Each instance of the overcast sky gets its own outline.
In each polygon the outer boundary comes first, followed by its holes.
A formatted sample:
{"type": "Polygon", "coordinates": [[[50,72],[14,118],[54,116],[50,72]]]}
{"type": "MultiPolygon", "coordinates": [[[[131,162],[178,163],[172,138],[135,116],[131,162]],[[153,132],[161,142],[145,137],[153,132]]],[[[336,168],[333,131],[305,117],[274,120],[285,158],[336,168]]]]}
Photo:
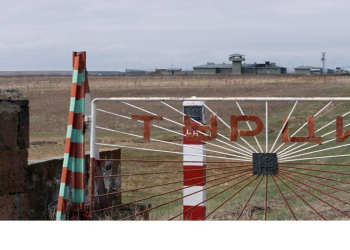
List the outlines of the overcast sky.
{"type": "Polygon", "coordinates": [[[87,51],[87,70],[124,70],[126,65],[130,68],[141,68],[148,69],[174,67],[189,68],[209,62],[228,62],[228,54],[239,53],[246,55],[246,63],[270,61],[289,68],[304,65],[320,66],[321,51],[326,51],[327,67],[350,66],[350,0],[344,0],[230,0],[126,0],[88,0],[84,1],[62,0],[27,0],[0,0],[0,70],[71,70],[71,51],[87,51]]]}

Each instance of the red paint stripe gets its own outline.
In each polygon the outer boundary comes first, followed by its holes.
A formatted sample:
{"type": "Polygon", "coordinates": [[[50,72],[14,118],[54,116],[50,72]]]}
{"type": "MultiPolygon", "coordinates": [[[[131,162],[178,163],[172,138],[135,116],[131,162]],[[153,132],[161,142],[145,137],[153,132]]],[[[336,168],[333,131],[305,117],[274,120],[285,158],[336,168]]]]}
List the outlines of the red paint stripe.
{"type": "Polygon", "coordinates": [[[73,120],[73,129],[82,130],[83,130],[84,124],[84,115],[81,113],[74,113],[73,120]]]}
{"type": "Polygon", "coordinates": [[[82,98],[85,98],[84,82],[83,81],[81,86],[77,86],[76,97],[75,95],[76,99],[77,100],[78,100],[82,98]]]}
{"type": "Polygon", "coordinates": [[[71,182],[71,178],[72,172],[69,170],[67,170],[67,171],[66,186],[70,186],[71,182]]]}
{"type": "Polygon", "coordinates": [[[68,125],[72,125],[74,120],[74,111],[69,111],[68,124],[68,125]]]}
{"type": "Polygon", "coordinates": [[[84,144],[82,143],[76,143],[72,142],[71,144],[70,157],[80,158],[84,158],[84,144]]]}
{"type": "Polygon", "coordinates": [[[76,97],[77,91],[77,83],[72,83],[71,90],[71,97],[76,97]]]}
{"type": "Polygon", "coordinates": [[[67,171],[68,171],[66,167],[64,167],[63,166],[61,175],[61,179],[60,183],[66,183],[67,177],[67,171]]]}
{"type": "Polygon", "coordinates": [[[76,55],[75,54],[74,59],[73,66],[74,70],[79,70],[79,66],[80,62],[79,64],[80,60],[80,56],[76,55]]]}
{"type": "Polygon", "coordinates": [[[73,172],[72,187],[72,188],[77,189],[82,189],[80,190],[84,189],[84,174],[79,172],[75,172],[74,174],[73,172]]]}
{"type": "Polygon", "coordinates": [[[68,205],[67,200],[63,200],[62,211],[62,215],[66,215],[67,211],[67,203],[68,205]]]}
{"type": "Polygon", "coordinates": [[[183,178],[184,180],[183,185],[186,186],[193,186],[191,185],[200,186],[204,186],[205,184],[206,179],[205,177],[206,173],[205,166],[183,166],[184,173],[183,178]]]}
{"type": "Polygon", "coordinates": [[[71,138],[66,138],[65,146],[65,150],[64,153],[70,153],[71,143],[71,138]]]}
{"type": "Polygon", "coordinates": [[[62,212],[63,208],[63,196],[59,196],[58,199],[57,212],[62,212]]]}
{"type": "MultiPolygon", "coordinates": [[[[183,140],[183,144],[199,145],[201,145],[205,144],[204,142],[197,140],[193,140],[187,139],[184,135],[183,140]]],[[[184,126],[183,130],[183,134],[186,135],[187,130],[186,129],[184,126]]]]}
{"type": "Polygon", "coordinates": [[[197,207],[189,206],[183,206],[184,211],[189,210],[187,209],[194,208],[186,212],[184,212],[183,216],[183,220],[201,220],[205,217],[206,211],[206,206],[195,206],[197,207]]]}

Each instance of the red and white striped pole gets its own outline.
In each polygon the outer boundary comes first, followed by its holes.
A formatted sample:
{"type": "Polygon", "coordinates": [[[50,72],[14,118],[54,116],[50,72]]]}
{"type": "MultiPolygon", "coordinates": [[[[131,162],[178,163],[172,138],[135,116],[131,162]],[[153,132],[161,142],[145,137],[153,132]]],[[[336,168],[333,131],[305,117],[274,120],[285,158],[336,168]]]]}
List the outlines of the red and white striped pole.
{"type": "MultiPolygon", "coordinates": [[[[184,136],[183,139],[183,174],[184,181],[183,200],[183,220],[202,220],[206,214],[206,205],[204,201],[206,198],[206,191],[204,190],[206,186],[206,179],[205,148],[206,146],[204,142],[197,140],[189,139],[184,136]]],[[[205,118],[203,102],[199,101],[183,101],[184,114],[189,116],[198,122],[191,121],[191,125],[199,125],[197,122],[205,125],[205,118]]],[[[185,126],[183,130],[184,135],[196,133],[196,130],[189,130],[185,126]]]]}

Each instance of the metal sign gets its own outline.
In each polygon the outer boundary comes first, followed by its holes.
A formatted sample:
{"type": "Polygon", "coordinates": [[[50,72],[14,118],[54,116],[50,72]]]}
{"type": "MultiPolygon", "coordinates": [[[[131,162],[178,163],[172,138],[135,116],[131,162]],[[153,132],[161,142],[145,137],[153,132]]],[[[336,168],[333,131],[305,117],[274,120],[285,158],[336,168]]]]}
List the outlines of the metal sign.
{"type": "Polygon", "coordinates": [[[346,195],[350,193],[348,177],[350,173],[349,151],[350,121],[349,98],[343,97],[302,98],[280,97],[177,98],[171,97],[121,98],[97,98],[93,100],[91,108],[91,129],[90,148],[92,158],[90,168],[90,186],[94,187],[94,172],[99,159],[99,149],[117,147],[122,149],[122,159],[116,159],[122,163],[122,173],[118,176],[122,183],[122,189],[114,191],[123,195],[123,203],[102,207],[93,206],[100,197],[111,195],[107,193],[99,193],[90,187],[90,216],[94,217],[107,212],[122,220],[133,219],[144,219],[159,220],[170,219],[199,220],[212,219],[216,220],[247,219],[305,219],[309,220],[349,218],[348,207],[350,202],[346,195]]]}

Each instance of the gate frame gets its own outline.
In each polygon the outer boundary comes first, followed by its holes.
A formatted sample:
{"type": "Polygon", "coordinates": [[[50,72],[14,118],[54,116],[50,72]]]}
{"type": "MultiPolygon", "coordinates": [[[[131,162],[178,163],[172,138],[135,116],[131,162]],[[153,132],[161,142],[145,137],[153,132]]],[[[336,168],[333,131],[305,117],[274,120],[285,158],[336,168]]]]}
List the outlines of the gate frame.
{"type": "MultiPolygon", "coordinates": [[[[98,102],[107,101],[105,102],[114,101],[162,101],[195,102],[218,101],[252,101],[265,102],[266,114],[266,119],[265,126],[267,132],[268,124],[268,102],[281,101],[292,101],[299,102],[297,101],[316,102],[314,101],[326,102],[326,101],[330,102],[334,101],[339,102],[350,102],[350,97],[192,97],[188,98],[178,97],[113,97],[109,98],[95,98],[91,103],[91,114],[88,118],[91,123],[90,130],[90,151],[91,155],[89,172],[90,172],[89,189],[89,214],[91,219],[93,215],[94,180],[94,172],[96,168],[97,164],[95,160],[99,158],[99,152],[98,147],[96,144],[96,107],[98,102]]],[[[268,135],[266,134],[266,150],[268,150],[268,135]]]]}

